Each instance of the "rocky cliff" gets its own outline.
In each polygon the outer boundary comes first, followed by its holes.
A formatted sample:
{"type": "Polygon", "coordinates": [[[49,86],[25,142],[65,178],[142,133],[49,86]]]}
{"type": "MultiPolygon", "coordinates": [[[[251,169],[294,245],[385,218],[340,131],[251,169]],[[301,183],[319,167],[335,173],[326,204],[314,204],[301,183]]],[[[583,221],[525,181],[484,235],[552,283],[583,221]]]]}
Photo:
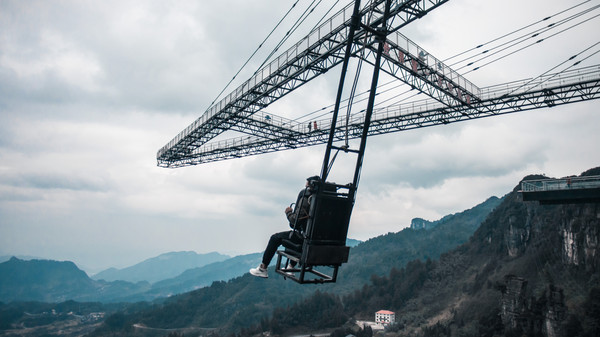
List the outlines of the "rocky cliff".
{"type": "Polygon", "coordinates": [[[517,186],[513,191],[507,194],[466,243],[453,251],[441,255],[440,259],[422,262],[417,261],[383,279],[374,279],[372,286],[345,300],[354,316],[366,315],[383,307],[396,312],[399,323],[394,336],[547,336],[551,337],[600,336],[600,203],[542,205],[534,201],[524,202],[517,186]],[[355,300],[359,296],[369,298],[362,301],[355,300]]]}

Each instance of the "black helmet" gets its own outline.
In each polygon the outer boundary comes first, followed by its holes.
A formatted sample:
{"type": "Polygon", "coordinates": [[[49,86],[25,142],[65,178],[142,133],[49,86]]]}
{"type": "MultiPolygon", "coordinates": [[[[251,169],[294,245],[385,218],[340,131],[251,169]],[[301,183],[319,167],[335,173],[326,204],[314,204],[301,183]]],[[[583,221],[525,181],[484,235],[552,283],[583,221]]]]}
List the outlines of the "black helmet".
{"type": "Polygon", "coordinates": [[[321,180],[320,177],[315,175],[307,178],[307,190],[311,193],[317,192],[318,188],[318,186],[321,180]]]}

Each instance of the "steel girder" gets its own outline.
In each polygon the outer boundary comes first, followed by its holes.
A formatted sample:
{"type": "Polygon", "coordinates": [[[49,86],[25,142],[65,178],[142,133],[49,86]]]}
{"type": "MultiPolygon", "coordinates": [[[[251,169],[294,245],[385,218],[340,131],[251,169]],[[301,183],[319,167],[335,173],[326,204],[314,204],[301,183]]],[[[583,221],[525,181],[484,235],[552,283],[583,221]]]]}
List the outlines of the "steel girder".
{"type": "MultiPolygon", "coordinates": [[[[475,102],[480,94],[480,89],[471,82],[401,34],[396,32],[386,38],[386,50],[382,64],[382,70],[385,72],[447,106],[453,106],[475,102]]],[[[367,46],[368,53],[361,57],[365,62],[372,63],[370,56],[376,51],[376,47],[373,43],[367,46]]]]}
{"type": "MultiPolygon", "coordinates": [[[[250,79],[208,110],[199,118],[158,151],[157,156],[159,166],[169,167],[179,161],[186,162],[195,150],[223,132],[249,121],[248,117],[299,87],[342,62],[343,47],[347,40],[351,16],[346,14],[351,9],[349,5],[275,60],[261,69],[250,79]],[[334,25],[341,19],[341,24],[334,25]]],[[[449,0],[406,0],[393,2],[391,14],[400,22],[389,27],[387,31],[394,31],[423,16],[449,0]]],[[[382,19],[385,0],[377,0],[361,11],[361,27],[357,31],[355,42],[361,39],[371,27],[377,27],[382,19]]],[[[242,132],[262,130],[268,129],[237,127],[242,132]]],[[[285,129],[278,132],[285,133],[285,129]]]]}
{"type": "Polygon", "coordinates": [[[515,93],[481,101],[469,106],[465,105],[451,109],[445,107],[393,117],[376,120],[372,125],[371,134],[382,134],[451,123],[488,117],[523,111],[549,107],[600,98],[600,79],[595,80],[524,93],[515,93]]]}
{"type": "Polygon", "coordinates": [[[288,93],[318,76],[341,62],[343,42],[350,27],[346,24],[333,31],[318,42],[298,53],[298,44],[290,49],[264,68],[258,71],[256,75],[210,109],[160,150],[157,155],[159,162],[171,162],[185,159],[193,149],[204,144],[221,133],[229,129],[288,93]],[[276,64],[281,60],[283,64],[276,64]],[[255,85],[250,84],[257,81],[255,85]]]}
{"type": "MultiPolygon", "coordinates": [[[[374,114],[369,131],[369,135],[383,134],[494,116],[523,111],[549,107],[600,98],[600,65],[574,70],[565,73],[549,75],[532,84],[530,80],[482,88],[480,100],[469,105],[446,106],[432,99],[377,110],[374,114]]],[[[253,136],[234,138],[210,144],[197,148],[182,160],[170,164],[164,167],[180,167],[254,155],[323,144],[327,142],[327,130],[318,130],[310,132],[298,132],[293,135],[273,135],[268,138],[253,136]]],[[[348,126],[348,137],[352,139],[359,138],[362,132],[363,119],[355,114],[348,126]]],[[[342,141],[346,136],[346,125],[339,125],[335,131],[336,140],[342,141]]]]}

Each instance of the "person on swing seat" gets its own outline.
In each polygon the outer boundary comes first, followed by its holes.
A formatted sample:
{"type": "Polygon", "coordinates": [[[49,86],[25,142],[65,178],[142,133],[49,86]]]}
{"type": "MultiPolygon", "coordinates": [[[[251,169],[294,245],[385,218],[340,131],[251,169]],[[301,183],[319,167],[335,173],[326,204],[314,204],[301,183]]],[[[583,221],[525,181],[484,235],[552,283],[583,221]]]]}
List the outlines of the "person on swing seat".
{"type": "Polygon", "coordinates": [[[290,206],[285,209],[285,213],[291,230],[276,233],[271,236],[262,257],[262,263],[257,267],[249,270],[251,275],[264,278],[268,278],[268,267],[278,248],[286,238],[296,244],[302,244],[303,240],[302,234],[305,230],[309,215],[310,199],[309,199],[313,192],[311,188],[311,182],[320,180],[320,176],[307,177],[305,188],[299,192],[294,208],[290,206]]]}

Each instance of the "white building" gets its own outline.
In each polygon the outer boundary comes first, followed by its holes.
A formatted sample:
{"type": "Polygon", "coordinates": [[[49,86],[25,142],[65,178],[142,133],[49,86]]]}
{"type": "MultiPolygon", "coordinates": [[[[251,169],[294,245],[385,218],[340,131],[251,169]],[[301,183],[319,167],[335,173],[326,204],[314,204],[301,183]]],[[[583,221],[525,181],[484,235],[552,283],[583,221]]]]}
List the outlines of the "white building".
{"type": "Polygon", "coordinates": [[[381,310],[375,313],[375,322],[384,325],[392,324],[395,323],[395,313],[391,311],[385,310],[381,310]]]}

